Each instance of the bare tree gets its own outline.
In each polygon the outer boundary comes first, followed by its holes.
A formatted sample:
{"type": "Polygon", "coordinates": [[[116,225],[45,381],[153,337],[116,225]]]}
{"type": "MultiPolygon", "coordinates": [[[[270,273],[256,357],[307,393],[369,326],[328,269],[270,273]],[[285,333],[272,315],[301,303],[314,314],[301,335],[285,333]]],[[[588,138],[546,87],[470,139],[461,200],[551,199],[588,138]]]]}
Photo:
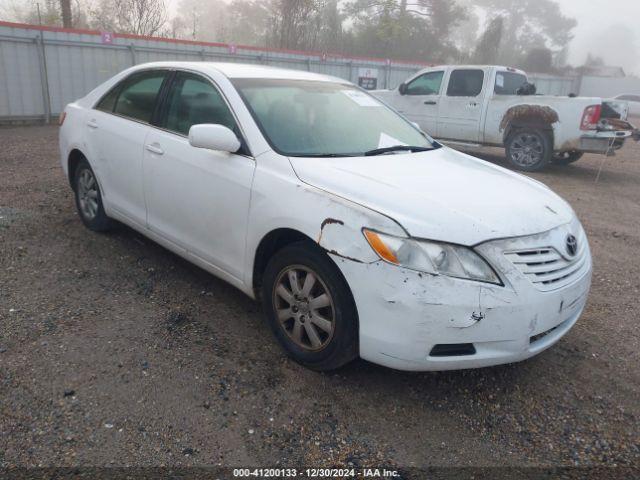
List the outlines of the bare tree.
{"type": "Polygon", "coordinates": [[[38,1],[8,0],[4,2],[0,1],[0,15],[4,18],[24,23],[48,25],[56,26],[60,25],[60,8],[59,0],[42,0],[38,1]]]}
{"type": "Polygon", "coordinates": [[[125,33],[130,33],[140,35],[153,35],[161,32],[166,23],[167,19],[166,9],[164,0],[101,0],[96,11],[92,12],[95,26],[101,29],[125,33]]]}
{"type": "Polygon", "coordinates": [[[72,19],[71,0],[60,0],[60,4],[62,17],[63,28],[73,28],[72,19]]]}

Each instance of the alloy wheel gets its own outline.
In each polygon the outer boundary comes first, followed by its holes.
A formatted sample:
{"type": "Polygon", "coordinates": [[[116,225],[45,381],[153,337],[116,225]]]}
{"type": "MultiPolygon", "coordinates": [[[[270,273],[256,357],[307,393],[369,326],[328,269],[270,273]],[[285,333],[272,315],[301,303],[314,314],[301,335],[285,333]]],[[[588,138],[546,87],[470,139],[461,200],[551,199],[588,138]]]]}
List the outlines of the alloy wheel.
{"type": "Polygon", "coordinates": [[[335,330],[335,312],[334,303],[328,288],[319,276],[308,267],[300,265],[287,266],[280,272],[274,285],[273,296],[273,302],[276,316],[280,326],[291,340],[299,347],[311,351],[319,351],[326,347],[331,340],[335,330]]]}
{"type": "Polygon", "coordinates": [[[519,133],[514,139],[511,144],[511,155],[512,159],[518,166],[525,167],[531,167],[541,162],[544,157],[544,146],[542,141],[539,136],[528,133],[519,133]]]}
{"type": "Polygon", "coordinates": [[[81,212],[85,219],[91,221],[97,216],[99,206],[98,201],[98,187],[94,174],[88,169],[84,169],[80,174],[78,178],[77,191],[81,212]]]}

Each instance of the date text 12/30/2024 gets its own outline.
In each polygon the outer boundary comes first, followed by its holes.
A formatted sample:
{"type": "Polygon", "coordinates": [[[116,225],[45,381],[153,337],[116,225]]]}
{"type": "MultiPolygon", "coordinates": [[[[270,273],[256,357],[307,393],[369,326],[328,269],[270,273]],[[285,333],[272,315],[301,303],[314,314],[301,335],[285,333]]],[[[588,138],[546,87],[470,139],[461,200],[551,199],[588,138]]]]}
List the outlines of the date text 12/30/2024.
{"type": "Polygon", "coordinates": [[[399,478],[400,474],[395,470],[383,468],[363,468],[359,469],[349,468],[344,469],[322,468],[292,469],[294,468],[241,468],[233,470],[233,476],[237,478],[399,478]]]}

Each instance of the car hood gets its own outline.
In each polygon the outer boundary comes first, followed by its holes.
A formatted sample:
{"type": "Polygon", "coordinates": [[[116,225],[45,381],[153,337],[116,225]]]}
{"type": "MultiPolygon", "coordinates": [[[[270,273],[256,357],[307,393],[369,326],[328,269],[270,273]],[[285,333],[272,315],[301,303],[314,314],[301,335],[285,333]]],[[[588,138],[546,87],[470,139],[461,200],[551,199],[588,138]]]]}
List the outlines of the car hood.
{"type": "Polygon", "coordinates": [[[289,157],[297,176],[306,183],[379,212],[397,221],[413,237],[443,241],[470,246],[492,239],[528,235],[546,231],[571,221],[575,215],[570,206],[542,183],[446,147],[428,152],[368,157],[322,158],[289,157]]]}

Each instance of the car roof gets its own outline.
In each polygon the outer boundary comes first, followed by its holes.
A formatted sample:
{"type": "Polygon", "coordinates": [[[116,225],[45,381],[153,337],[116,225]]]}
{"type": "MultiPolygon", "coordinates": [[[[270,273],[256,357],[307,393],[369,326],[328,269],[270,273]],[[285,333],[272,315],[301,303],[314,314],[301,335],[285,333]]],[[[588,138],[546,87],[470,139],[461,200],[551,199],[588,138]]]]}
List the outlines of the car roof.
{"type": "Polygon", "coordinates": [[[135,69],[162,68],[170,68],[185,69],[205,73],[210,73],[214,71],[220,73],[228,78],[263,78],[278,79],[309,80],[331,82],[347,83],[346,80],[336,77],[311,72],[260,65],[252,64],[213,62],[154,62],[137,65],[135,69]]]}

